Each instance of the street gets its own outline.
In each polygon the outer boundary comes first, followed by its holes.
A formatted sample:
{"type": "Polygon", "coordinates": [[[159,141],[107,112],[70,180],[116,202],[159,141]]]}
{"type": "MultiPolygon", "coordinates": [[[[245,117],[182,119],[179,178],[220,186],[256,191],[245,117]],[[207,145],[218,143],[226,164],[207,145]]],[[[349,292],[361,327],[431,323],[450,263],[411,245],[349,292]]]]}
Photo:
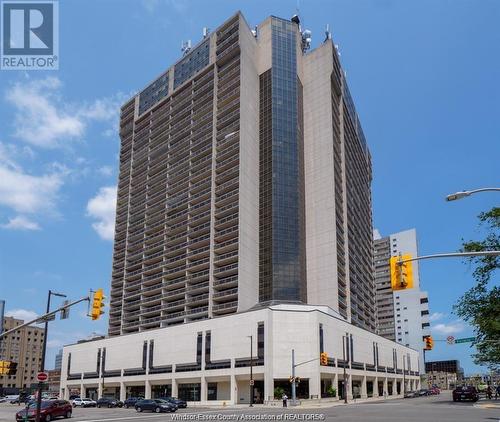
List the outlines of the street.
{"type": "MultiPolygon", "coordinates": [[[[75,409],[71,420],[76,422],[121,421],[132,421],[137,422],[158,420],[162,421],[179,420],[297,420],[321,420],[345,422],[351,421],[398,422],[402,421],[407,422],[427,421],[432,422],[463,422],[496,421],[500,420],[500,408],[482,408],[482,400],[477,403],[452,403],[449,392],[438,396],[370,402],[346,405],[341,404],[329,407],[325,407],[318,405],[312,405],[298,409],[275,407],[256,407],[252,409],[241,406],[222,408],[195,408],[181,409],[174,414],[160,414],[148,413],[138,414],[135,410],[120,408],[114,409],[80,408],[75,409]]],[[[13,421],[15,412],[21,407],[4,403],[0,405],[0,421],[13,421]]]]}

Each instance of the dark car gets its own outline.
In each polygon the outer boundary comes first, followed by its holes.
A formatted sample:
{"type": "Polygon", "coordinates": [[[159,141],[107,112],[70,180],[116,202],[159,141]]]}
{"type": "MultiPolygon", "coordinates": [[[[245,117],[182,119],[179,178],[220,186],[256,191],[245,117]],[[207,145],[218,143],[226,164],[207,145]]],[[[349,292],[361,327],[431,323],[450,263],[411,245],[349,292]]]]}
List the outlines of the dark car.
{"type": "Polygon", "coordinates": [[[430,391],[427,389],[420,389],[418,392],[418,396],[428,396],[430,395],[430,391]]]}
{"type": "Polygon", "coordinates": [[[172,397],[163,397],[160,399],[167,401],[176,405],[178,409],[179,408],[186,408],[187,406],[187,405],[186,401],[172,397]]]}
{"type": "Polygon", "coordinates": [[[418,396],[418,393],[414,391],[407,391],[406,393],[405,391],[404,398],[414,398],[418,396]]]}
{"type": "MultiPolygon", "coordinates": [[[[54,419],[58,417],[71,418],[72,414],[72,407],[71,403],[65,400],[43,400],[41,404],[40,419],[45,422],[49,422],[54,419]]],[[[16,421],[21,422],[26,420],[26,413],[27,411],[27,420],[36,420],[36,412],[37,403],[32,403],[28,405],[28,409],[23,409],[16,413],[16,421]]]]}
{"type": "Polygon", "coordinates": [[[459,387],[453,390],[452,394],[453,400],[454,402],[459,401],[464,401],[469,400],[474,402],[478,401],[479,397],[478,393],[475,387],[469,386],[462,386],[464,387],[459,387]]]}
{"type": "Polygon", "coordinates": [[[137,401],[144,400],[144,398],[142,397],[129,397],[124,401],[123,406],[127,408],[132,407],[134,407],[137,401]]]}
{"type": "Polygon", "coordinates": [[[135,406],[134,406],[137,412],[149,411],[153,411],[157,413],[164,412],[174,412],[178,409],[175,405],[165,400],[157,399],[144,399],[136,402],[135,406]]]}
{"type": "Polygon", "coordinates": [[[96,404],[98,408],[105,407],[112,408],[117,407],[121,407],[123,406],[123,402],[114,398],[108,398],[105,397],[98,399],[96,404]]]}

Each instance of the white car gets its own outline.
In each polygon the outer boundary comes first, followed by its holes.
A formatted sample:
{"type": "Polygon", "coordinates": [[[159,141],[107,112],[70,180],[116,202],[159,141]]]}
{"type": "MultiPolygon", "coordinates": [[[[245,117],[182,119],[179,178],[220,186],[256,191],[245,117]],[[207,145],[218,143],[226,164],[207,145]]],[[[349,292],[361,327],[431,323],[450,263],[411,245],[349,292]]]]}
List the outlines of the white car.
{"type": "Polygon", "coordinates": [[[71,403],[72,403],[73,407],[95,407],[97,403],[93,400],[89,398],[76,398],[74,399],[73,399],[71,403]]]}

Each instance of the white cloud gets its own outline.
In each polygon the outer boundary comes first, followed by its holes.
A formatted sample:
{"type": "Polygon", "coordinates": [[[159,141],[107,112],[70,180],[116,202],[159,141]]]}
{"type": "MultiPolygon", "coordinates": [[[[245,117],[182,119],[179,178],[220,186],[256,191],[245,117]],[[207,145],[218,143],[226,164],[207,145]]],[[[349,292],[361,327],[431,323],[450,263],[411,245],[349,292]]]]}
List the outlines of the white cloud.
{"type": "Polygon", "coordinates": [[[447,335],[454,334],[461,332],[465,329],[465,325],[462,322],[458,321],[454,321],[456,322],[446,323],[442,323],[435,325],[432,327],[432,331],[447,335]]]}
{"type": "Polygon", "coordinates": [[[96,196],[90,199],[87,205],[87,215],[97,220],[91,225],[101,238],[105,240],[113,240],[114,236],[115,214],[116,209],[117,189],[116,187],[104,187],[100,188],[96,196]]]}
{"type": "Polygon", "coordinates": [[[24,320],[22,321],[27,322],[34,319],[38,317],[37,313],[33,311],[24,309],[12,309],[14,310],[6,311],[5,315],[11,317],[15,317],[13,318],[24,320]]]}
{"type": "Polygon", "coordinates": [[[0,227],[7,229],[16,230],[40,230],[40,226],[35,222],[26,217],[20,215],[17,216],[9,219],[8,223],[2,224],[1,223],[0,227]]]}
{"type": "MultiPolygon", "coordinates": [[[[60,169],[52,169],[51,172],[37,176],[27,174],[13,159],[8,153],[8,149],[0,142],[0,205],[8,207],[18,213],[29,214],[44,212],[54,213],[59,190],[63,184],[63,174],[60,169]]],[[[22,222],[18,220],[17,223],[22,222]]]]}
{"type": "Polygon", "coordinates": [[[381,235],[378,229],[374,228],[376,229],[373,229],[373,238],[374,240],[378,240],[381,239],[381,235]]]}
{"type": "Polygon", "coordinates": [[[442,319],[447,316],[446,315],[445,313],[435,312],[429,316],[429,321],[434,322],[432,321],[437,321],[442,319]]]}
{"type": "Polygon", "coordinates": [[[113,168],[110,166],[106,165],[101,167],[97,170],[100,175],[108,177],[112,175],[113,173],[113,168]]]}
{"type": "Polygon", "coordinates": [[[62,83],[58,78],[48,77],[44,79],[30,80],[14,84],[6,91],[6,100],[16,108],[15,119],[15,136],[28,143],[43,148],[55,148],[60,147],[71,140],[82,138],[90,121],[110,122],[117,127],[120,106],[126,98],[122,93],[109,97],[98,99],[91,103],[70,103],[62,99],[61,91],[62,83]]]}

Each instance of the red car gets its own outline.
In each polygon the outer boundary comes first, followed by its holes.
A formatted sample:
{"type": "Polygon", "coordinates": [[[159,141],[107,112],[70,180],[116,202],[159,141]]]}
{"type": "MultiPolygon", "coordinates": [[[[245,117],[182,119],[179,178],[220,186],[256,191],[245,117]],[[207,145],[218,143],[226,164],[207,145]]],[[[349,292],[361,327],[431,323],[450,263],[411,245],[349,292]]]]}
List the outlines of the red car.
{"type": "MultiPolygon", "coordinates": [[[[49,422],[58,417],[71,418],[73,409],[71,403],[65,400],[43,400],[41,404],[40,417],[41,421],[49,422]]],[[[16,421],[21,422],[26,420],[26,412],[28,412],[27,419],[31,421],[36,419],[36,411],[37,403],[33,402],[29,405],[28,410],[24,409],[16,413],[16,421]]]]}
{"type": "Polygon", "coordinates": [[[437,387],[433,387],[429,390],[432,396],[433,395],[439,395],[440,393],[440,389],[437,387]]]}

